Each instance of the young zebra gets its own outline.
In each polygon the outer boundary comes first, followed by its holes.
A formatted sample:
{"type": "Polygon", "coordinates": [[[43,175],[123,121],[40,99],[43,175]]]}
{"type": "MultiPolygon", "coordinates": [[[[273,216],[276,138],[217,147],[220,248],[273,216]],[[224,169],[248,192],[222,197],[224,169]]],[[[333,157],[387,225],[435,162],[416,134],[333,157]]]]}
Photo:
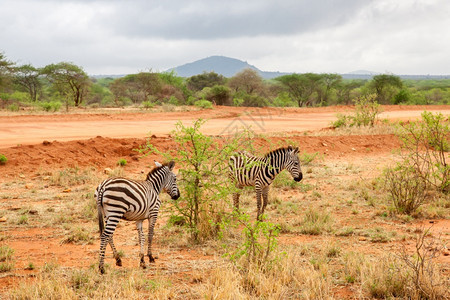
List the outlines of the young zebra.
{"type": "MultiPolygon", "coordinates": [[[[229,161],[230,175],[235,182],[237,188],[241,189],[245,186],[254,186],[256,191],[257,213],[257,220],[261,220],[263,214],[268,202],[268,197],[269,187],[275,178],[283,169],[287,169],[296,182],[302,180],[302,173],[300,163],[298,156],[298,147],[293,149],[292,145],[274,150],[268,153],[263,157],[256,157],[247,152],[239,152],[235,155],[231,156],[229,161]],[[261,195],[263,201],[261,204],[261,195]]],[[[239,210],[239,202],[240,192],[233,194],[234,208],[239,210]]]]}
{"type": "Polygon", "coordinates": [[[136,222],[140,245],[140,267],[146,268],[144,257],[144,248],[145,238],[142,225],[145,219],[149,219],[148,236],[148,250],[147,254],[150,262],[156,261],[151,252],[151,247],[154,227],[161,202],[158,196],[162,190],[166,191],[173,199],[178,199],[180,195],[176,182],[176,176],[172,171],[175,163],[172,161],[163,165],[155,161],[156,167],[151,170],[144,181],[137,181],[120,177],[112,178],[104,180],[97,188],[95,194],[98,210],[98,216],[100,232],[100,242],[99,269],[102,274],[105,272],[104,267],[104,260],[106,245],[108,242],[112,249],[114,257],[116,261],[116,265],[121,266],[122,262],[114,245],[113,240],[113,234],[120,219],[136,222]],[[103,221],[106,220],[106,227],[103,221]]]}

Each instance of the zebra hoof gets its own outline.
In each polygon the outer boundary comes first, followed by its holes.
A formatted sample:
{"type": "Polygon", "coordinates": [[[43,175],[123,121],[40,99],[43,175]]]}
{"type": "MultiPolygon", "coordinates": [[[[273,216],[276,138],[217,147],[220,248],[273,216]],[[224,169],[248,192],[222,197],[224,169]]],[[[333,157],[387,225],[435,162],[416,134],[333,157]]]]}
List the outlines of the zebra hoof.
{"type": "Polygon", "coordinates": [[[150,264],[151,263],[155,263],[155,260],[159,258],[155,256],[154,258],[152,255],[148,255],[149,259],[150,264]]]}
{"type": "Polygon", "coordinates": [[[122,262],[120,258],[118,259],[116,259],[116,266],[122,266],[122,262]]]}
{"type": "Polygon", "coordinates": [[[104,274],[105,272],[105,270],[103,266],[99,266],[99,270],[101,274],[104,274]]]}

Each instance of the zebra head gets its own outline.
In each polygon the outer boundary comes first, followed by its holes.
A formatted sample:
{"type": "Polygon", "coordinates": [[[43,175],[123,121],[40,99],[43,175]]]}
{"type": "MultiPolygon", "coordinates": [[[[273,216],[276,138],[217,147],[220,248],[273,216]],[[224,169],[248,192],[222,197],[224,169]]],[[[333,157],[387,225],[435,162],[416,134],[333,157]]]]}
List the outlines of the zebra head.
{"type": "Polygon", "coordinates": [[[168,170],[165,182],[163,183],[163,187],[162,187],[165,192],[170,195],[173,200],[177,200],[180,196],[180,192],[178,188],[176,180],[176,176],[173,172],[173,169],[175,164],[174,160],[164,164],[163,165],[155,161],[155,165],[158,167],[162,166],[163,167],[167,167],[168,170]]]}
{"type": "Polygon", "coordinates": [[[293,178],[297,182],[301,181],[303,177],[300,162],[298,155],[299,151],[298,147],[287,146],[286,150],[286,163],[285,167],[289,172],[293,178]]]}

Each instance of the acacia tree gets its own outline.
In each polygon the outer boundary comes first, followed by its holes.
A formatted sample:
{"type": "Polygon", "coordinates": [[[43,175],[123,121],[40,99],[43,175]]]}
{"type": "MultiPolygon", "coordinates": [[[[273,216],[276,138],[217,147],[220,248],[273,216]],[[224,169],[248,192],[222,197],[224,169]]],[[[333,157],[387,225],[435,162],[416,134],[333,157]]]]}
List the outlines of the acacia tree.
{"type": "Polygon", "coordinates": [[[66,108],[68,110],[69,103],[69,99],[71,99],[76,107],[77,107],[81,104],[89,89],[91,82],[87,74],[83,70],[82,68],[67,62],[59,62],[61,63],[48,65],[43,68],[43,73],[61,95],[65,96],[66,108]]]}
{"type": "Polygon", "coordinates": [[[297,101],[299,107],[310,105],[313,103],[312,95],[317,91],[320,84],[321,76],[320,74],[308,73],[303,74],[294,74],[286,75],[274,78],[283,85],[289,94],[291,98],[297,101]]]}
{"type": "Polygon", "coordinates": [[[391,89],[396,88],[401,89],[403,85],[400,77],[393,75],[385,74],[381,74],[373,77],[373,78],[369,85],[375,92],[377,96],[377,101],[380,103],[389,103],[392,98],[397,93],[391,89]]]}
{"type": "Polygon", "coordinates": [[[328,105],[329,103],[329,99],[331,91],[339,86],[342,81],[342,76],[338,74],[326,73],[324,74],[320,74],[321,78],[320,82],[322,88],[318,89],[319,98],[319,102],[323,105],[328,105]]]}
{"type": "Polygon", "coordinates": [[[25,64],[14,69],[14,82],[25,89],[29,93],[31,101],[36,102],[42,87],[42,83],[40,77],[41,73],[40,69],[36,68],[29,64],[25,64]]]}
{"type": "Polygon", "coordinates": [[[212,87],[216,85],[223,85],[225,82],[225,77],[214,72],[204,72],[203,74],[195,75],[188,78],[186,84],[187,84],[187,88],[195,92],[203,90],[206,87],[212,87]]]}
{"type": "Polygon", "coordinates": [[[139,103],[143,101],[148,101],[151,96],[156,96],[160,93],[163,84],[161,79],[157,73],[142,72],[137,74],[131,74],[121,78],[116,79],[111,83],[110,88],[115,98],[116,103],[120,102],[125,98],[131,99],[135,103],[139,103]]]}
{"type": "Polygon", "coordinates": [[[234,76],[229,80],[228,85],[235,93],[240,91],[244,92],[248,94],[259,93],[263,91],[264,87],[264,83],[262,77],[258,74],[256,70],[248,68],[246,68],[234,76]]]}

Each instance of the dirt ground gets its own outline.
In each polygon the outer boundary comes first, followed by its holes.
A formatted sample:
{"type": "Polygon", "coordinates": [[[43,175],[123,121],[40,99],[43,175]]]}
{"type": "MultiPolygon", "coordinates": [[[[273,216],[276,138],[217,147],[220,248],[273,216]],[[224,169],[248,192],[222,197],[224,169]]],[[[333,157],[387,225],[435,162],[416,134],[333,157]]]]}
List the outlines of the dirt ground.
{"type": "MultiPolygon", "coordinates": [[[[320,168],[342,167],[348,171],[337,172],[336,182],[345,185],[364,178],[374,178],[379,174],[382,167],[395,158],[394,152],[400,145],[398,139],[391,133],[363,135],[334,135],[329,125],[336,119],[336,113],[351,113],[352,107],[300,108],[246,108],[216,107],[212,110],[199,110],[191,108],[187,111],[160,112],[116,110],[86,111],[82,110],[57,114],[22,114],[0,113],[0,153],[8,158],[7,164],[0,166],[0,209],[7,214],[0,222],[0,245],[7,245],[14,249],[15,267],[14,272],[0,273],[0,295],[24,281],[33,280],[36,270],[27,270],[27,266],[31,261],[37,268],[53,260],[63,267],[88,267],[97,262],[98,238],[91,244],[60,243],[65,231],[59,226],[52,226],[52,222],[33,217],[33,212],[41,216],[51,207],[60,207],[63,202],[71,201],[71,195],[78,187],[68,188],[44,183],[57,172],[69,168],[88,170],[101,179],[105,168],[115,169],[118,159],[125,158],[129,164],[123,169],[124,175],[143,176],[156,156],[141,157],[135,149],[145,144],[147,136],[152,135],[152,143],[163,151],[175,146],[170,134],[178,120],[189,126],[198,117],[208,120],[204,128],[204,133],[215,136],[230,135],[243,126],[266,136],[255,139],[256,144],[263,145],[269,140],[275,144],[288,139],[300,145],[300,152],[320,154],[321,162],[304,176],[303,182],[318,185],[323,178],[313,173],[320,168]],[[29,225],[19,225],[7,219],[9,215],[26,208],[31,212],[29,225]],[[47,194],[40,196],[41,189],[49,190],[47,194]]],[[[203,269],[214,264],[214,256],[203,249],[197,248],[189,249],[178,244],[170,247],[157,232],[164,222],[164,215],[156,228],[155,247],[160,257],[155,267],[158,271],[174,275],[181,283],[193,274],[201,274],[203,269]]],[[[374,219],[374,212],[369,209],[358,207],[359,214],[354,213],[355,208],[343,211],[333,210],[332,214],[340,227],[351,226],[355,227],[376,226],[401,232],[409,232],[420,226],[432,226],[434,236],[441,236],[447,245],[450,238],[450,219],[446,218],[419,219],[407,223],[397,220],[387,222],[374,219]]],[[[346,236],[281,234],[280,244],[290,245],[339,243],[343,249],[355,248],[364,253],[379,253],[388,252],[398,248],[401,241],[397,239],[384,243],[372,243],[363,236],[346,236]]],[[[380,119],[397,120],[416,120],[424,110],[450,115],[450,106],[384,106],[380,119]]],[[[124,267],[131,268],[136,267],[136,238],[127,241],[127,236],[135,234],[133,223],[123,222],[116,234],[120,248],[131,254],[124,261],[124,267]]],[[[439,259],[450,271],[450,258],[448,249],[444,249],[439,259]]],[[[299,191],[289,191],[284,197],[298,197],[304,202],[309,199],[299,191]]],[[[331,197],[336,189],[327,183],[320,192],[331,197]]],[[[335,297],[352,297],[352,293],[345,289],[335,291],[335,297]]],[[[406,243],[412,246],[413,240],[406,243]]]]}

